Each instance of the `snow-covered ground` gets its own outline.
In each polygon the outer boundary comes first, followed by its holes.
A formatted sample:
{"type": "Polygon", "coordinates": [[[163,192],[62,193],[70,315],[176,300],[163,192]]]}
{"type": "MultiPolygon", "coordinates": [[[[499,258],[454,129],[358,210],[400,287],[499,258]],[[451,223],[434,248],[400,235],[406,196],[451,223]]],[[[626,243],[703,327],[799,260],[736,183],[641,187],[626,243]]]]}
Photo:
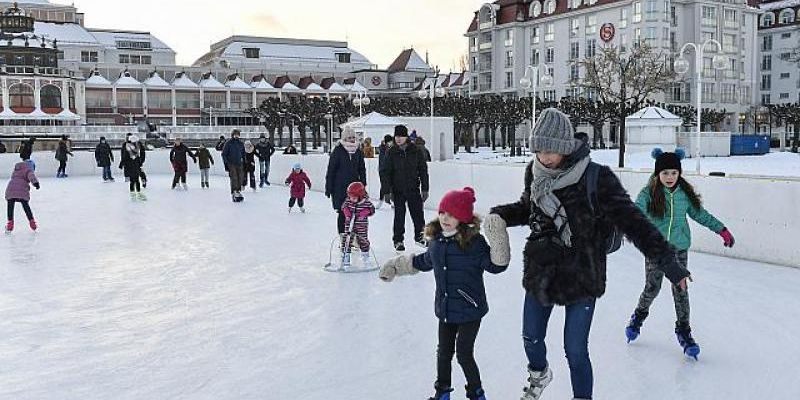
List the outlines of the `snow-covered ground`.
{"type": "MultiPolygon", "coordinates": [[[[432,393],[437,322],[433,314],[433,276],[427,273],[383,284],[372,274],[337,274],[322,271],[336,227],[329,201],[317,192],[308,193],[308,214],[286,214],[287,190],[283,186],[248,195],[246,202],[236,205],[228,200],[226,179],[212,177],[212,190],[199,190],[193,173],[190,192],[171,192],[167,177],[151,177],[148,203],[130,203],[125,183],[103,184],[95,178],[44,179],[31,204],[42,229],[33,235],[17,210],[18,229],[0,240],[0,399],[238,400],[243,399],[423,399],[432,393]]],[[[668,287],[656,302],[639,341],[626,345],[623,329],[643,285],[643,259],[628,244],[610,258],[608,292],[598,303],[590,342],[597,399],[800,399],[800,348],[795,341],[800,324],[800,270],[692,253],[689,262],[695,281],[692,290],[693,329],[703,351],[698,363],[683,358],[673,334],[674,313],[668,287]]],[[[513,264],[505,274],[486,276],[491,311],[483,323],[475,351],[489,399],[518,399],[526,375],[521,335],[522,298],[520,254],[526,232],[520,228],[512,231],[513,264]]],[[[543,399],[571,399],[569,376],[562,348],[563,310],[555,311],[551,320],[548,341],[555,378],[543,399]]],[[[371,239],[381,261],[390,256],[391,212],[385,208],[371,222],[371,239]]],[[[463,399],[463,376],[454,362],[455,399],[463,399]]]]}
{"type": "MultiPolygon", "coordinates": [[[[787,177],[800,177],[800,154],[788,152],[773,152],[766,155],[756,156],[708,157],[700,159],[700,169],[702,173],[707,174],[711,172],[723,172],[727,174],[787,177]]],[[[508,151],[498,150],[494,152],[487,148],[482,148],[478,151],[473,153],[458,152],[455,157],[456,162],[462,162],[492,164],[520,164],[529,162],[531,157],[507,157],[508,151]]],[[[648,153],[635,153],[628,156],[626,163],[626,168],[641,169],[653,169],[654,161],[648,153]]],[[[619,150],[594,150],[591,154],[592,159],[596,162],[614,167],[618,166],[619,150]]],[[[685,159],[682,163],[684,170],[694,172],[696,168],[696,159],[685,159]]]]}

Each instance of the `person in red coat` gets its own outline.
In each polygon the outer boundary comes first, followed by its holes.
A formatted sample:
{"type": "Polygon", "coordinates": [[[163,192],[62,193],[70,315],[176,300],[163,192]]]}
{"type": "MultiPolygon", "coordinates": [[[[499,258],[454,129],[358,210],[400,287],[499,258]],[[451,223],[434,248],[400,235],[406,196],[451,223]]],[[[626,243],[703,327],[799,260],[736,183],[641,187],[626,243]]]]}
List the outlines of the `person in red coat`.
{"type": "Polygon", "coordinates": [[[301,212],[305,214],[304,203],[304,199],[307,185],[309,190],[311,187],[311,182],[307,174],[303,171],[300,163],[295,163],[291,173],[285,181],[285,185],[290,186],[289,212],[290,214],[296,202],[299,207],[301,212]]]}

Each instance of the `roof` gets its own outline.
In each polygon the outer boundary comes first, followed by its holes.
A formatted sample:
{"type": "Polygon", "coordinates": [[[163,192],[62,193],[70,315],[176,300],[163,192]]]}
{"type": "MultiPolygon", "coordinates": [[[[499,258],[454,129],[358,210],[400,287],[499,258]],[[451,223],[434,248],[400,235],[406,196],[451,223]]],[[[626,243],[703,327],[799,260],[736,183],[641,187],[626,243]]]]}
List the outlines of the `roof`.
{"type": "Polygon", "coordinates": [[[199,86],[198,84],[191,80],[185,72],[180,72],[176,74],[176,75],[172,83],[173,86],[177,88],[198,88],[199,86]]]}
{"type": "Polygon", "coordinates": [[[355,92],[367,92],[368,90],[361,84],[356,80],[355,79],[353,83],[352,84],[348,86],[349,90],[355,92]]]}
{"type": "Polygon", "coordinates": [[[200,87],[208,89],[216,89],[225,88],[225,86],[221,83],[210,73],[205,73],[199,83],[200,87]]]}
{"type": "Polygon", "coordinates": [[[682,123],[682,118],[675,115],[664,109],[657,107],[646,107],[627,117],[626,116],[626,120],[676,120],[682,123]]]}
{"type": "Polygon", "coordinates": [[[338,83],[334,82],[334,83],[330,85],[327,89],[330,93],[347,93],[348,89],[338,83]]]}
{"type": "Polygon", "coordinates": [[[148,78],[144,81],[144,85],[148,87],[156,87],[169,88],[170,84],[163,79],[156,71],[150,73],[148,78]]]}
{"type": "Polygon", "coordinates": [[[146,41],[150,42],[152,50],[162,50],[173,51],[169,46],[148,32],[127,31],[117,30],[87,29],[88,32],[95,37],[100,44],[110,48],[116,48],[117,42],[119,40],[146,41]]]}
{"type": "Polygon", "coordinates": [[[372,112],[359,118],[349,121],[341,126],[350,126],[354,128],[360,128],[372,126],[394,126],[403,124],[399,120],[391,117],[386,116],[377,112],[372,112]]]}
{"type": "Polygon", "coordinates": [[[416,71],[430,71],[432,69],[419,55],[413,48],[409,49],[403,50],[387,69],[389,73],[396,72],[413,70],[416,71]]]}
{"type": "Polygon", "coordinates": [[[252,80],[251,85],[254,89],[261,90],[270,90],[275,88],[269,83],[264,75],[261,74],[253,76],[252,80]]]}
{"type": "Polygon", "coordinates": [[[762,1],[758,6],[759,9],[767,11],[772,10],[777,10],[786,8],[790,8],[800,6],[800,0],[780,0],[778,1],[770,1],[772,2],[762,1]]]}
{"type": "Polygon", "coordinates": [[[129,71],[126,70],[121,73],[119,79],[113,84],[117,87],[138,88],[142,86],[142,83],[132,77],[129,71]]]}
{"type": "Polygon", "coordinates": [[[277,78],[276,78],[274,86],[276,88],[287,91],[297,91],[300,89],[293,84],[288,76],[282,76],[277,78]]]}
{"type": "MultiPolygon", "coordinates": [[[[543,11],[537,18],[530,15],[530,8],[532,3],[537,2],[543,7],[545,0],[498,0],[491,3],[496,11],[495,26],[507,24],[520,21],[525,21],[550,17],[554,15],[558,15],[617,2],[618,0],[599,0],[594,4],[590,5],[587,1],[583,1],[580,6],[574,8],[570,8],[569,1],[561,0],[556,0],[556,8],[554,12],[546,15],[543,11]]],[[[467,32],[476,32],[479,28],[479,16],[481,9],[474,12],[473,18],[467,32]]]]}
{"type": "Polygon", "coordinates": [[[42,22],[36,21],[34,24],[34,33],[40,35],[44,35],[50,39],[57,39],[60,44],[99,45],[97,38],[90,33],[83,27],[77,24],[65,23],[66,24],[47,22],[42,22]]]}
{"type": "Polygon", "coordinates": [[[252,87],[245,82],[240,78],[238,74],[234,74],[229,76],[225,84],[226,87],[233,89],[252,89],[252,87]]]}
{"type": "Polygon", "coordinates": [[[244,57],[244,48],[259,48],[259,58],[251,61],[266,60],[289,61],[308,60],[320,62],[338,62],[337,53],[350,53],[350,64],[371,64],[369,60],[362,54],[348,47],[347,42],[273,38],[265,38],[245,36],[234,36],[212,45],[210,51],[199,58],[193,65],[198,65],[213,61],[216,58],[235,58],[241,60],[251,60],[244,57]]]}
{"type": "Polygon", "coordinates": [[[310,76],[301,78],[297,86],[301,89],[307,89],[308,86],[315,83],[313,77],[310,76]]]}
{"type": "Polygon", "coordinates": [[[111,87],[111,82],[109,81],[101,75],[100,75],[99,71],[93,71],[90,77],[86,81],[86,87],[111,87]]]}

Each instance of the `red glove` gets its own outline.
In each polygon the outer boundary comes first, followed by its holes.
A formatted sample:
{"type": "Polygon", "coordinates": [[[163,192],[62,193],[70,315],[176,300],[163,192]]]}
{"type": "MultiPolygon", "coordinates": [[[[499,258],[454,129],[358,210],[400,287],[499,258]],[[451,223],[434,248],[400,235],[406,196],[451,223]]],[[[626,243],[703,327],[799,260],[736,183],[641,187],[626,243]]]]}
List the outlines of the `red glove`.
{"type": "Polygon", "coordinates": [[[727,228],[723,228],[722,232],[717,233],[723,238],[724,242],[724,246],[727,247],[731,248],[735,244],[735,240],[733,236],[727,228]]]}

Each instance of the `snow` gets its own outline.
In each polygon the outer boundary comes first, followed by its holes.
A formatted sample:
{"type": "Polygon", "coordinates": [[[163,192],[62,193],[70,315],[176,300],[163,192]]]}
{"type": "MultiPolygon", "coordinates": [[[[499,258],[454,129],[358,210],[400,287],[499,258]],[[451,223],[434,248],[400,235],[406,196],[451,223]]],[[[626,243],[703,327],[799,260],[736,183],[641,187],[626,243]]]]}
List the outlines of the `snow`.
{"type": "Polygon", "coordinates": [[[217,80],[213,75],[209,75],[208,78],[202,79],[199,84],[199,86],[205,89],[218,89],[225,88],[225,85],[224,85],[217,80]]]}
{"type": "Polygon", "coordinates": [[[104,77],[98,72],[94,72],[86,81],[87,87],[111,87],[111,83],[104,77]]]}
{"type": "MultiPolygon", "coordinates": [[[[308,214],[286,214],[287,188],[275,186],[259,193],[247,193],[245,202],[234,206],[227,197],[227,179],[212,175],[212,190],[197,190],[197,170],[191,166],[189,192],[169,191],[169,177],[152,174],[146,203],[131,203],[117,169],[118,183],[104,184],[95,177],[42,180],[42,189],[33,193],[32,207],[42,228],[32,235],[17,210],[18,229],[0,239],[3,278],[0,282],[0,366],[0,398],[27,399],[279,399],[424,398],[432,394],[437,321],[433,314],[434,277],[429,272],[383,284],[372,274],[335,274],[321,271],[336,227],[329,200],[314,191],[307,196],[308,214]]],[[[693,333],[702,347],[700,362],[685,361],[673,335],[674,311],[667,287],[656,301],[637,343],[626,345],[623,328],[643,286],[643,258],[628,244],[610,258],[607,294],[597,304],[590,342],[595,378],[595,399],[692,399],[799,398],[800,382],[796,378],[800,350],[795,341],[800,322],[800,270],[692,253],[689,262],[696,281],[692,287],[693,333]]],[[[511,235],[514,261],[506,273],[485,276],[491,311],[484,320],[476,345],[476,356],[489,399],[518,399],[526,375],[521,333],[522,298],[520,255],[527,229],[513,229],[511,235]]],[[[548,399],[571,398],[568,371],[562,348],[563,310],[557,307],[552,316],[547,342],[555,378],[545,392],[548,399]]],[[[391,212],[382,208],[371,221],[370,236],[379,260],[390,258],[391,212]]],[[[454,359],[454,398],[463,398],[463,376],[454,359]]],[[[278,183],[287,171],[273,170],[272,181],[278,183]]]]}
{"type": "Polygon", "coordinates": [[[646,107],[627,117],[626,116],[626,120],[633,119],[649,119],[662,120],[666,119],[683,121],[682,119],[666,110],[658,107],[646,107]]]}
{"type": "Polygon", "coordinates": [[[779,1],[767,3],[763,3],[759,4],[758,8],[762,10],[775,10],[793,7],[800,6],[800,0],[783,0],[779,1]]]}
{"type": "Polygon", "coordinates": [[[237,76],[234,80],[230,81],[230,80],[225,83],[225,87],[227,87],[233,89],[252,89],[252,87],[245,82],[239,77],[237,76]]]}
{"type": "Polygon", "coordinates": [[[330,93],[347,93],[348,89],[336,82],[334,82],[328,89],[329,94],[330,93]]]}
{"type": "Polygon", "coordinates": [[[267,80],[262,79],[258,81],[251,84],[252,88],[259,90],[274,90],[274,87],[269,83],[265,81],[267,80]]]}
{"type": "MultiPolygon", "coordinates": [[[[723,172],[729,175],[765,176],[772,177],[800,177],[800,155],[789,152],[774,152],[760,156],[708,157],[700,159],[700,171],[705,174],[713,172],[723,172]]],[[[531,160],[530,156],[522,157],[507,157],[508,150],[493,152],[485,147],[474,153],[457,153],[453,162],[460,162],[484,164],[525,164],[531,160]]],[[[654,161],[649,153],[635,153],[627,155],[626,168],[642,170],[652,170],[654,166],[654,161]]],[[[593,150],[591,154],[593,161],[606,165],[614,167],[618,166],[618,150],[593,150]]],[[[683,159],[682,164],[684,171],[695,171],[697,161],[693,159],[683,159]]]]}
{"type": "Polygon", "coordinates": [[[159,88],[169,88],[170,84],[163,79],[157,72],[153,72],[144,82],[144,85],[148,87],[159,88]]]}
{"type": "Polygon", "coordinates": [[[222,56],[224,58],[233,57],[240,58],[244,58],[244,48],[259,48],[260,62],[267,60],[274,62],[296,61],[301,60],[312,62],[331,62],[338,63],[337,53],[350,53],[350,63],[358,64],[370,62],[365,56],[347,47],[320,46],[298,43],[300,44],[270,43],[268,38],[264,38],[262,42],[234,42],[226,46],[222,56]]]}
{"type": "Polygon", "coordinates": [[[115,83],[114,85],[118,87],[131,88],[140,88],[142,84],[134,78],[126,71],[115,83]]]}
{"type": "Polygon", "coordinates": [[[315,92],[313,93],[322,92],[326,92],[319,84],[315,83],[312,83],[308,85],[304,91],[305,92],[315,92]]]}
{"type": "Polygon", "coordinates": [[[417,52],[417,51],[412,49],[411,54],[408,61],[405,66],[405,71],[417,71],[428,72],[432,70],[432,69],[422,58],[417,52]]]}
{"type": "Polygon", "coordinates": [[[199,88],[198,84],[191,80],[186,73],[179,73],[180,76],[175,78],[172,83],[173,86],[177,88],[199,88]]]}

